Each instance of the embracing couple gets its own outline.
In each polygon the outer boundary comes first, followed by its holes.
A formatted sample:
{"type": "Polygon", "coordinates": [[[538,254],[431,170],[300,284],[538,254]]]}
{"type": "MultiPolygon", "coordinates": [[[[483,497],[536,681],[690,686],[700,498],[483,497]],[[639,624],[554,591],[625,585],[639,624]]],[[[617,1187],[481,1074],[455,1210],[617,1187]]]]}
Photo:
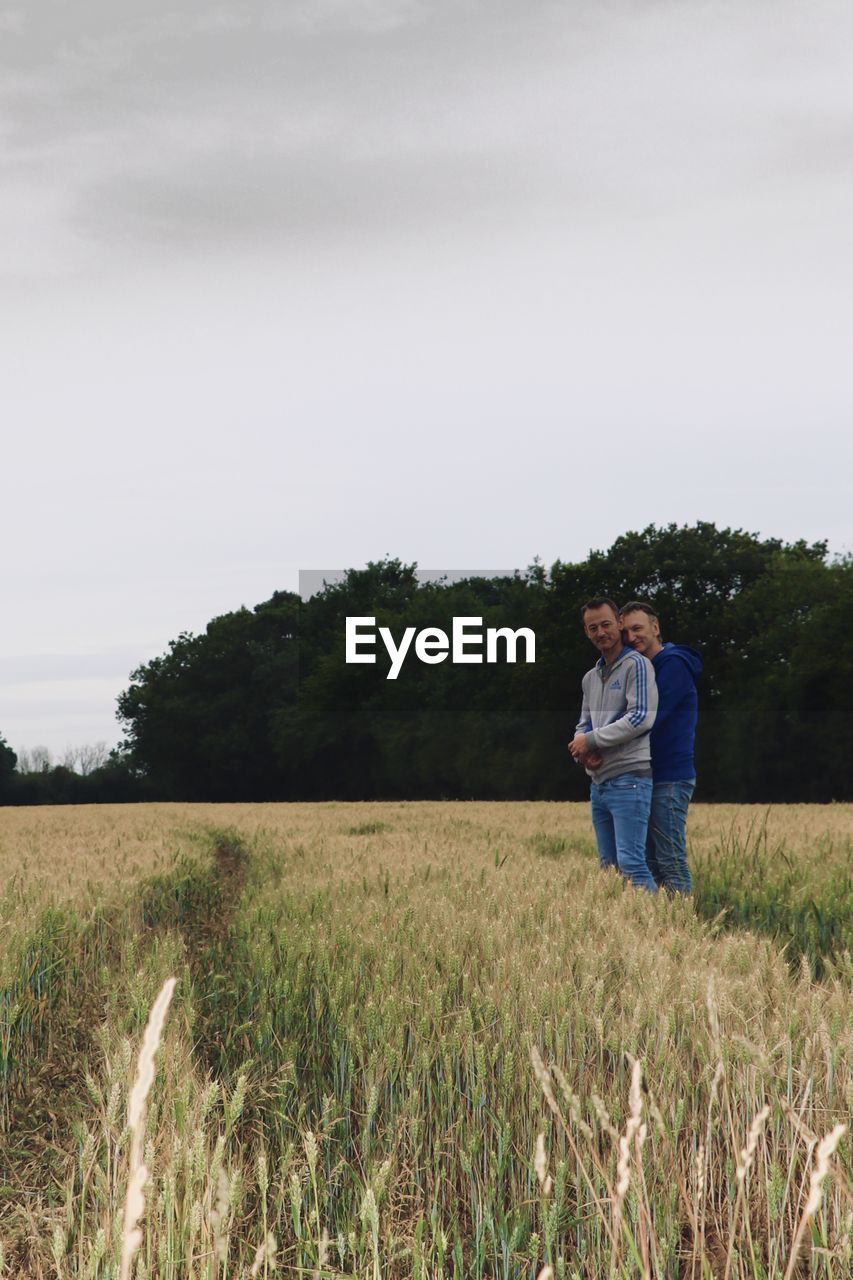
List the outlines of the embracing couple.
{"type": "Polygon", "coordinates": [[[620,609],[610,598],[590,599],[582,608],[584,631],[601,656],[584,678],[581,716],[569,749],[576,762],[582,764],[591,780],[591,811],[601,865],[617,867],[634,885],[654,893],[659,886],[671,893],[689,894],[693,889],[686,854],[686,822],[688,805],[695,786],[694,743],[697,715],[696,681],[703,665],[695,649],[661,641],[659,618],[650,605],[634,600],[620,609]]]}

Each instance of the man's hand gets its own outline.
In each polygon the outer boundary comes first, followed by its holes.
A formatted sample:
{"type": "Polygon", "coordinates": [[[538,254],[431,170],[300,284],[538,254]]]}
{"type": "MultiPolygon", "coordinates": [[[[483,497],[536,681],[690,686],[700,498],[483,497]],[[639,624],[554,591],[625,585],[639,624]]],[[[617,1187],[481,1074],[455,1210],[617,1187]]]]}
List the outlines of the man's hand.
{"type": "Polygon", "coordinates": [[[568,749],[572,755],[575,762],[590,770],[598,769],[603,761],[603,754],[597,749],[587,750],[587,735],[579,732],[568,745],[568,749]]]}

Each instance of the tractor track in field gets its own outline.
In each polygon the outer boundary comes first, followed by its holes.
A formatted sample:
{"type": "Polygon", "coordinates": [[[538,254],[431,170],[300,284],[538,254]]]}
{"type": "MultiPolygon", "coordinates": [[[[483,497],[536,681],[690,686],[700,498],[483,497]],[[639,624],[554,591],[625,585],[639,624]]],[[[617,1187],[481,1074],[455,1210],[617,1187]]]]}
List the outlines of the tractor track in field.
{"type": "MultiPolygon", "coordinates": [[[[220,833],[213,837],[211,864],[204,867],[188,863],[139,884],[139,898],[96,913],[69,942],[61,961],[67,968],[66,980],[59,984],[52,999],[44,997],[27,977],[14,990],[0,991],[0,1010],[26,1009],[35,1046],[19,1053],[0,1108],[0,1235],[6,1250],[6,1274],[17,1277],[37,1274],[46,1242],[33,1231],[33,1215],[40,1198],[63,1173],[76,1150],[75,1122],[85,1122],[93,1107],[86,1088],[87,1070],[98,1078],[96,1033],[105,1016],[104,976],[119,970],[121,952],[133,934],[141,941],[143,953],[171,929],[183,938],[190,981],[203,987],[210,960],[221,951],[237,912],[248,866],[248,856],[237,836],[220,833]]],[[[203,1034],[198,1047],[207,1064],[211,1056],[203,1034]]],[[[32,950],[38,970],[39,934],[35,934],[32,950]]],[[[4,1031],[14,1042],[14,1021],[4,1031]]]]}
{"type": "Polygon", "coordinates": [[[239,839],[229,837],[217,837],[213,849],[214,864],[210,874],[216,893],[215,909],[200,913],[196,919],[184,921],[178,926],[184,940],[193,977],[205,956],[227,937],[238,908],[241,894],[246,878],[248,857],[239,839]]]}

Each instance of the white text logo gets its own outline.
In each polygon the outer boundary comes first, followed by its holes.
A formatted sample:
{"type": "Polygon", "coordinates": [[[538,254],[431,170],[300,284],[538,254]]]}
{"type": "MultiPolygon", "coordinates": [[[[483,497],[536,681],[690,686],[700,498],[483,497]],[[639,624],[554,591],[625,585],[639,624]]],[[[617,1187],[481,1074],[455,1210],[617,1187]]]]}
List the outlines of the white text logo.
{"type": "MultiPolygon", "coordinates": [[[[378,632],[392,661],[387,679],[397,679],[414,637],[414,653],[421,662],[432,665],[445,661],[449,653],[453,664],[498,663],[498,640],[504,641],[504,662],[515,663],[519,637],[524,641],[524,662],[535,663],[535,633],[525,626],[514,631],[508,627],[487,628],[485,632],[485,660],[482,652],[483,642],[482,617],[453,617],[452,642],[441,628],[428,627],[416,632],[416,627],[407,627],[398,646],[388,627],[379,627],[378,632]],[[468,629],[479,628],[479,632],[468,629]]],[[[361,651],[376,646],[375,616],[346,617],[346,663],[375,664],[376,653],[361,651]]]]}

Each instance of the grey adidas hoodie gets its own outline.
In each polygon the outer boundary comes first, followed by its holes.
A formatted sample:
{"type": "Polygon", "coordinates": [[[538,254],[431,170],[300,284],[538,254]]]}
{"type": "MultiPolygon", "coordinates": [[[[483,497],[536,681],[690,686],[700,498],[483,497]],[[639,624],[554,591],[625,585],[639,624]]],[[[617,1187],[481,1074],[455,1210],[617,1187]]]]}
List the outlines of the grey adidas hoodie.
{"type": "Polygon", "coordinates": [[[593,782],[600,783],[621,774],[638,772],[651,774],[650,732],[657,713],[658,697],[654,669],[651,662],[632,648],[625,646],[610,667],[605,667],[603,656],[582,679],[583,697],[581,716],[575,731],[586,733],[590,748],[603,752],[603,762],[598,769],[586,771],[593,782]]]}

